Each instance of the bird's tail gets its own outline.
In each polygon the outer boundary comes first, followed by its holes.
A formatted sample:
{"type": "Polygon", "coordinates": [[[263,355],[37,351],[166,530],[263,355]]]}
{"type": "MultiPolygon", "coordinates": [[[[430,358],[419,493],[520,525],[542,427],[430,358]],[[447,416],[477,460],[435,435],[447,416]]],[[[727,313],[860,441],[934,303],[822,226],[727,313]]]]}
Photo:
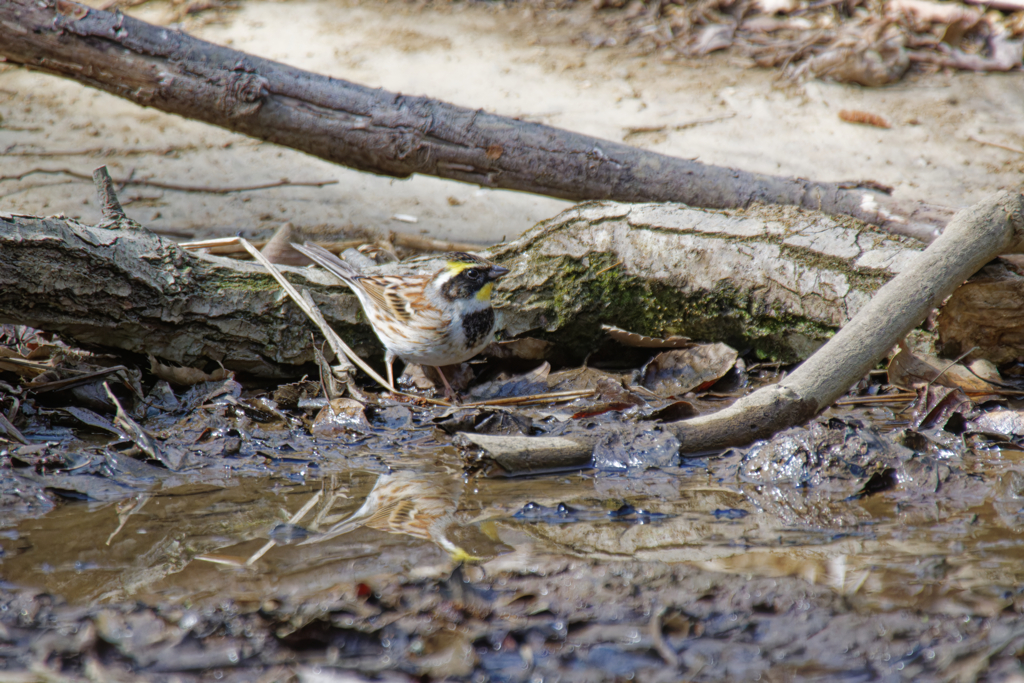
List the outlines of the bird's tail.
{"type": "Polygon", "coordinates": [[[359,271],[324,248],[312,242],[307,241],[302,245],[291,243],[292,247],[336,276],[347,282],[354,281],[360,277],[359,271]]]}

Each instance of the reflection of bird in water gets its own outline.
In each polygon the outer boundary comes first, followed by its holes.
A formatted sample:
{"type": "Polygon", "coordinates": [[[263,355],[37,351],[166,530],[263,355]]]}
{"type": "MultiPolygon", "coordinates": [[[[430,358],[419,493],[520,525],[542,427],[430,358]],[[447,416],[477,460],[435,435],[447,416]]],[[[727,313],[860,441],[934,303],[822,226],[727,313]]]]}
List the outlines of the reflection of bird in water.
{"type": "Polygon", "coordinates": [[[438,473],[405,471],[388,474],[381,474],[361,507],[349,516],[325,517],[320,524],[332,526],[304,543],[322,542],[343,535],[361,526],[432,541],[448,553],[455,561],[483,561],[513,551],[511,547],[484,532],[479,526],[460,522],[456,517],[458,502],[465,485],[460,476],[438,473]]]}

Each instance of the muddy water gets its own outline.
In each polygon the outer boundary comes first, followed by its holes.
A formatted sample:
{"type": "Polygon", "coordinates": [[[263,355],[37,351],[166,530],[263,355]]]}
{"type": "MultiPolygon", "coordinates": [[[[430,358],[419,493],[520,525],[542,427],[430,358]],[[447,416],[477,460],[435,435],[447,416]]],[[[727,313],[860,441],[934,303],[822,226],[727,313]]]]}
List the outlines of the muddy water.
{"type": "MultiPolygon", "coordinates": [[[[899,501],[883,496],[828,503],[834,525],[813,524],[753,505],[744,486],[721,482],[702,460],[687,467],[631,475],[590,472],[497,480],[465,476],[455,458],[445,454],[371,470],[332,466],[327,478],[241,477],[220,487],[195,483],[139,494],[110,503],[70,502],[45,515],[5,528],[0,536],[0,571],[8,584],[38,588],[78,604],[136,601],[197,606],[219,604],[225,599],[258,604],[269,599],[312,602],[341,583],[377,583],[398,577],[441,577],[450,574],[460,558],[450,548],[474,545],[477,563],[487,575],[527,571],[539,564],[582,558],[601,564],[633,559],[645,563],[685,563],[707,570],[762,577],[794,577],[827,587],[870,610],[909,608],[926,612],[993,616],[1013,606],[1024,577],[1024,515],[1019,504],[950,493],[948,497],[899,501]],[[406,517],[451,515],[452,523],[440,531],[418,531],[379,514],[395,501],[376,501],[375,517],[357,519],[336,536],[322,539],[333,523],[346,522],[372,499],[396,495],[406,517]],[[322,503],[295,525],[287,525],[288,518],[318,493],[322,503]],[[270,538],[280,542],[253,562],[246,563],[270,538]]],[[[993,451],[986,467],[989,477],[1010,469],[1022,453],[993,451]]]]}
{"type": "MultiPolygon", "coordinates": [[[[392,405],[376,408],[329,436],[312,436],[299,420],[257,423],[229,406],[207,406],[205,416],[152,418],[152,429],[181,436],[183,469],[174,472],[131,458],[96,437],[44,447],[55,427],[28,432],[41,444],[13,450],[6,478],[16,482],[22,506],[9,505],[0,525],[0,630],[0,655],[13,670],[128,672],[158,679],[172,673],[181,680],[314,680],[346,671],[475,680],[757,680],[1001,680],[1019,669],[1018,652],[1024,648],[1024,497],[1024,456],[1009,439],[937,429],[901,433],[906,417],[886,409],[831,411],[807,428],[787,431],[768,443],[662,468],[624,472],[585,470],[526,477],[490,478],[467,468],[466,454],[451,446],[440,409],[392,405]],[[31,491],[62,500],[51,509],[31,504],[31,491]]],[[[557,423],[548,407],[521,411],[549,430],[623,426],[618,412],[557,423]]],[[[459,430],[495,422],[461,418],[459,430]]],[[[15,489],[0,479],[7,501],[15,489]]]]}

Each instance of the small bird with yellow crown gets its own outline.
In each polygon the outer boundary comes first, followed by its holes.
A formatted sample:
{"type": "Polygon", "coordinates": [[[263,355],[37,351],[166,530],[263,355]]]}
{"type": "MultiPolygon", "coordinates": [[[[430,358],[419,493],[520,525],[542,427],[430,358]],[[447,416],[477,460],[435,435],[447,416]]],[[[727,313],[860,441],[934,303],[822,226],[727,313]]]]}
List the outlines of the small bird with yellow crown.
{"type": "Polygon", "coordinates": [[[396,357],[408,363],[433,366],[438,370],[449,398],[457,398],[440,366],[461,363],[474,357],[492,341],[498,323],[490,301],[494,283],[508,273],[508,269],[471,254],[458,251],[445,254],[445,266],[432,274],[412,275],[363,275],[351,265],[314,243],[307,242],[303,245],[291,244],[294,248],[342,280],[358,298],[370,323],[385,348],[389,386],[394,390],[393,363],[396,357]]]}

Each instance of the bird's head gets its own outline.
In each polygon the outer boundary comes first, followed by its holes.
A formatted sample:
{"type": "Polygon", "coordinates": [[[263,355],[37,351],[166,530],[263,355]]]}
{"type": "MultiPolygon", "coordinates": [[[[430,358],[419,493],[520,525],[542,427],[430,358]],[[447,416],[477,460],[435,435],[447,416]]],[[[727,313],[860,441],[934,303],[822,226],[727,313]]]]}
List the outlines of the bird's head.
{"type": "Polygon", "coordinates": [[[442,296],[451,301],[463,299],[474,299],[481,302],[490,302],[494,282],[507,274],[509,270],[477,256],[462,252],[453,252],[446,255],[445,267],[437,274],[438,289],[442,296]]]}

